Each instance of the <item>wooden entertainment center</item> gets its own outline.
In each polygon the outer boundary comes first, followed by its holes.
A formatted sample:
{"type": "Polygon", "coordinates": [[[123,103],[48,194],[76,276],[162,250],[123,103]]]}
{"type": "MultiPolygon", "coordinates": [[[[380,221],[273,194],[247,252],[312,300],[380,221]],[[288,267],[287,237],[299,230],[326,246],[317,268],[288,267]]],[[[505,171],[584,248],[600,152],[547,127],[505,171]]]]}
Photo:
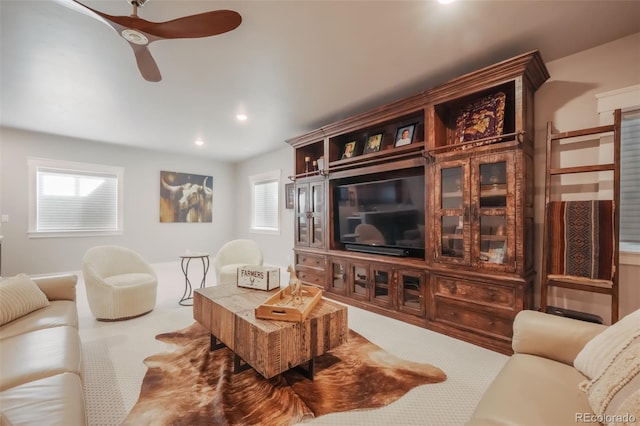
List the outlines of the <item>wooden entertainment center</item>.
{"type": "Polygon", "coordinates": [[[322,287],[327,297],[506,353],[511,353],[512,322],[518,311],[533,308],[534,250],[534,190],[533,186],[534,126],[534,93],[550,76],[537,50],[479,70],[410,97],[340,121],[287,141],[294,149],[295,215],[295,264],[298,276],[306,284],[322,287]],[[411,143],[399,139],[411,132],[411,143]],[[355,142],[354,155],[350,155],[350,142],[355,142]],[[364,236],[373,228],[377,237],[364,236]]]}

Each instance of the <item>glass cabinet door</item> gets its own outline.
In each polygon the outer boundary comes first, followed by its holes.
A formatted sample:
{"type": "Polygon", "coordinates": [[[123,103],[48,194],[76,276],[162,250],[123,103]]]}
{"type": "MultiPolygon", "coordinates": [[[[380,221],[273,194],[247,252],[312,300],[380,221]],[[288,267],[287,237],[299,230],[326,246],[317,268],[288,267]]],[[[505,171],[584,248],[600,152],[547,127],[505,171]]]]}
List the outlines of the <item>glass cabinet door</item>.
{"type": "Polygon", "coordinates": [[[436,184],[435,188],[436,204],[435,215],[436,225],[435,229],[437,234],[435,255],[437,260],[455,263],[469,263],[469,244],[464,241],[469,234],[468,213],[468,163],[456,161],[441,164],[436,167],[436,184]]]}
{"type": "Polygon", "coordinates": [[[309,220],[307,212],[309,211],[308,200],[308,184],[303,184],[301,185],[295,185],[295,235],[296,245],[305,246],[309,246],[309,220]]]}
{"type": "Polygon", "coordinates": [[[475,184],[472,193],[473,206],[472,219],[476,226],[474,230],[474,260],[477,265],[495,269],[511,270],[513,265],[513,242],[515,234],[515,222],[514,218],[515,202],[512,197],[515,192],[515,182],[514,173],[508,171],[512,164],[512,155],[507,153],[483,156],[475,159],[473,171],[475,184]]]}
{"type": "Polygon", "coordinates": [[[393,306],[393,294],[392,290],[393,286],[393,272],[389,267],[382,265],[374,265],[371,266],[372,287],[371,301],[383,306],[393,306]]]}
{"type": "Polygon", "coordinates": [[[324,182],[318,182],[296,183],[295,190],[295,237],[296,245],[300,246],[321,248],[324,247],[324,221],[325,209],[324,182]]]}
{"type": "Polygon", "coordinates": [[[347,272],[346,261],[341,260],[331,259],[330,264],[331,278],[329,284],[329,291],[333,293],[342,294],[344,295],[346,293],[347,283],[347,272]]]}
{"type": "Polygon", "coordinates": [[[367,301],[369,300],[369,284],[370,280],[369,273],[369,268],[368,264],[351,264],[350,291],[350,296],[356,299],[367,301]]]}
{"type": "Polygon", "coordinates": [[[311,219],[312,221],[310,229],[310,246],[315,247],[323,247],[323,235],[324,225],[323,221],[324,209],[324,186],[322,182],[315,182],[310,184],[311,198],[311,203],[309,211],[311,212],[311,219]]]}
{"type": "Polygon", "coordinates": [[[425,312],[424,293],[426,291],[424,275],[421,271],[403,270],[398,270],[398,309],[401,311],[422,316],[425,312]]]}

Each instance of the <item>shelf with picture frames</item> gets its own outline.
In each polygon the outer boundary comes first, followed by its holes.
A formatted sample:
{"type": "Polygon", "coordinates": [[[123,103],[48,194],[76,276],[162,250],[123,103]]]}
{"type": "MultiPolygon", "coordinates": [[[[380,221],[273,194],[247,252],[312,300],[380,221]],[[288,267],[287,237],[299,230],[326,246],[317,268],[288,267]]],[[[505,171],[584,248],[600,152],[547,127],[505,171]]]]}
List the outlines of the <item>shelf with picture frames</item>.
{"type": "Polygon", "coordinates": [[[346,164],[356,164],[370,162],[378,160],[388,161],[388,157],[392,157],[409,153],[414,153],[424,149],[424,110],[420,109],[413,112],[382,122],[375,122],[371,124],[362,123],[363,127],[328,137],[328,164],[330,168],[342,166],[346,164]]]}
{"type": "Polygon", "coordinates": [[[377,113],[368,112],[341,122],[340,126],[330,125],[288,142],[295,146],[294,173],[290,179],[325,175],[333,171],[339,171],[354,167],[368,166],[400,159],[419,156],[424,149],[425,139],[425,114],[423,97],[419,95],[420,106],[415,99],[411,98],[396,102],[388,106],[388,111],[382,116],[377,113]]]}

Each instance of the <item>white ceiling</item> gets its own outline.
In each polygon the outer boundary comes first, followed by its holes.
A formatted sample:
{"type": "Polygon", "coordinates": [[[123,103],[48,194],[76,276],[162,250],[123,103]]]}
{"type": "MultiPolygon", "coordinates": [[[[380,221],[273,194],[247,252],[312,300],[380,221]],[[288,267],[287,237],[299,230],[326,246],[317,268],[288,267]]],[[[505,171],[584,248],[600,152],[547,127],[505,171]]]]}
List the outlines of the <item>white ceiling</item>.
{"type": "MultiPolygon", "coordinates": [[[[150,21],[164,21],[212,10],[231,9],[241,13],[244,22],[234,31],[209,38],[159,41],[149,46],[164,78],[160,83],[149,83],[140,76],[130,47],[109,26],[50,0],[0,0],[1,28],[1,125],[105,142],[199,155],[235,162],[284,146],[284,140],[393,100],[411,95],[457,76],[534,49],[539,49],[545,63],[640,31],[640,1],[458,1],[450,5],[439,5],[435,0],[409,1],[218,1],[150,0],[137,14],[150,21]],[[234,116],[242,111],[250,117],[242,124],[234,116]],[[193,144],[198,137],[206,143],[200,148],[193,144]]],[[[126,0],[84,1],[90,7],[112,15],[130,15],[131,8],[126,0]]]]}

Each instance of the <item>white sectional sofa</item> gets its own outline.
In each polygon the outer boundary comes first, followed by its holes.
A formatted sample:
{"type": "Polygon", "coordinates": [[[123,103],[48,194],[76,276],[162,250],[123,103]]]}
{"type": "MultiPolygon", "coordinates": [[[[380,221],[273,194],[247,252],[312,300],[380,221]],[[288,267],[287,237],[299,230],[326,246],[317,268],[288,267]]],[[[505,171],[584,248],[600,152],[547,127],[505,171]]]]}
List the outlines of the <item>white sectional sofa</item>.
{"type": "Polygon", "coordinates": [[[513,348],[515,352],[484,394],[467,426],[512,425],[550,425],[607,424],[612,425],[635,424],[640,421],[640,310],[633,312],[612,326],[605,326],[539,312],[524,310],[517,315],[514,322],[513,348]]]}
{"type": "Polygon", "coordinates": [[[23,274],[0,281],[0,314],[2,321],[0,328],[0,425],[86,425],[85,407],[82,380],[82,358],[81,343],[78,332],[78,319],[76,301],[76,275],[62,275],[30,278],[23,274]],[[46,300],[41,297],[43,292],[46,300]]]}

